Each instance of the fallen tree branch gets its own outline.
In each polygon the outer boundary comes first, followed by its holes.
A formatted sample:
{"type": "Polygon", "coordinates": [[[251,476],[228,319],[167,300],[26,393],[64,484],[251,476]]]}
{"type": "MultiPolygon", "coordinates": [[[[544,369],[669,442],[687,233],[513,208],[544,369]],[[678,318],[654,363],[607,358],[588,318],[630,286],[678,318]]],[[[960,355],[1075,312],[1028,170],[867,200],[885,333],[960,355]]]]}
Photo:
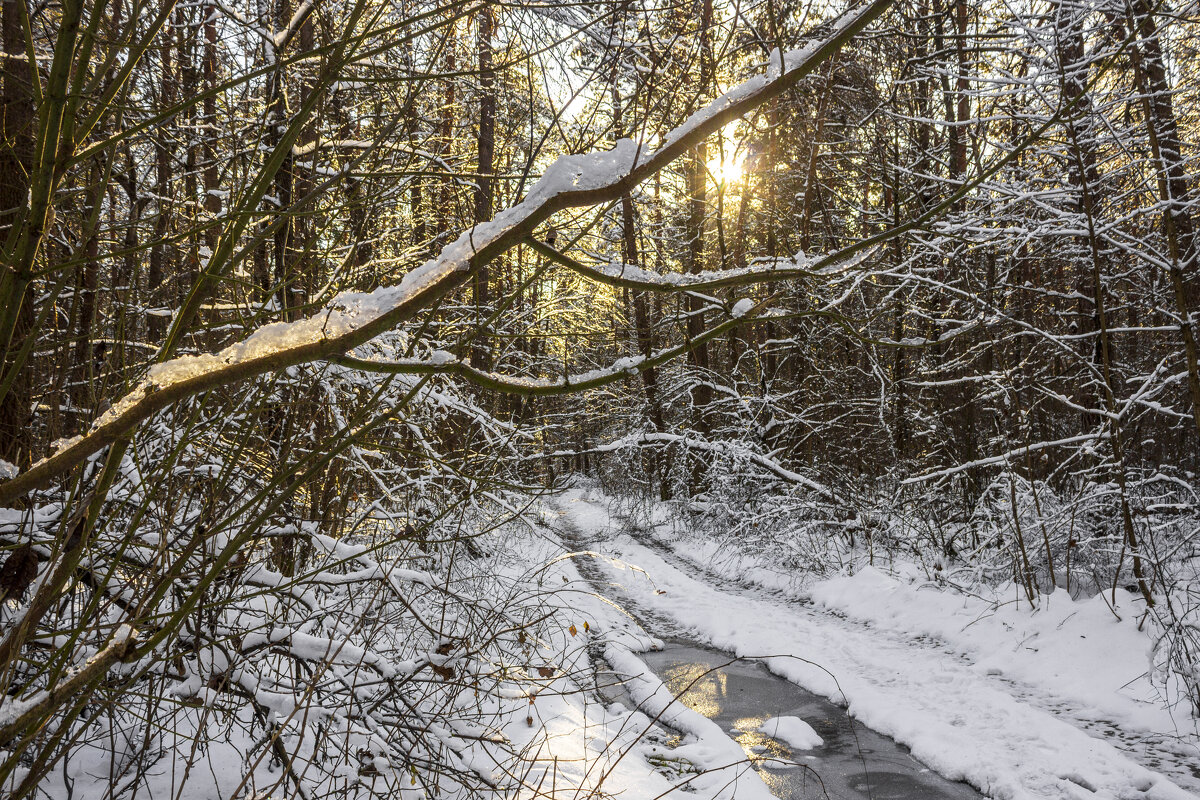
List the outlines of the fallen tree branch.
{"type": "Polygon", "coordinates": [[[833,492],[821,483],[786,468],[769,458],[737,444],[719,441],[712,442],[684,435],[661,432],[643,432],[622,437],[610,443],[582,450],[547,453],[547,457],[610,453],[632,446],[677,444],[688,448],[707,452],[731,454],[741,456],[784,481],[805,487],[830,500],[835,499],[833,492]]]}

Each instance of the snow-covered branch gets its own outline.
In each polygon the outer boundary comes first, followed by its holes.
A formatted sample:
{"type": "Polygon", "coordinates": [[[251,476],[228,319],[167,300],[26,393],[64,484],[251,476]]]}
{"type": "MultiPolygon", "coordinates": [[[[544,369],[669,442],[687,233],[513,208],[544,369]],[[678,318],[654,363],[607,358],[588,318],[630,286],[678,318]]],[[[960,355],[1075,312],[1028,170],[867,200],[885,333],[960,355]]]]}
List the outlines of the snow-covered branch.
{"type": "Polygon", "coordinates": [[[690,449],[735,456],[743,458],[787,482],[803,486],[828,499],[833,499],[833,492],[827,487],[803,475],[787,469],[772,459],[755,452],[734,442],[716,441],[707,441],[683,435],[659,432],[645,432],[626,436],[607,444],[592,448],[587,452],[600,453],[612,452],[631,446],[679,444],[690,449]]]}
{"type": "Polygon", "coordinates": [[[326,309],[302,321],[266,325],[244,340],[214,354],[180,357],[155,366],[137,388],[113,404],[83,435],[74,438],[20,475],[0,485],[0,502],[9,502],[65,473],[105,446],[129,436],[139,424],[175,402],[209,389],[306,362],[336,357],[409,319],[458,287],[490,261],[521,242],[558,211],[614,200],[677,159],[709,135],[794,85],[889,8],[892,0],[875,0],[842,19],[823,40],[786,54],[773,53],[768,70],[723,94],[671,132],[658,150],[645,151],[643,146],[626,138],[609,151],[559,157],[521,203],[464,232],[436,257],[409,272],[398,284],[368,293],[345,293],[336,297],[326,309]]]}
{"type": "Polygon", "coordinates": [[[456,376],[487,389],[505,393],[530,396],[548,396],[572,393],[601,387],[667,362],[753,319],[768,301],[751,306],[748,301],[739,301],[732,318],[677,346],[661,350],[648,357],[642,356],[623,357],[608,367],[565,376],[560,380],[537,379],[505,375],[477,369],[446,351],[436,351],[429,359],[411,359],[387,361],[374,361],[347,355],[334,359],[337,363],[357,369],[396,374],[444,374],[456,376]]]}

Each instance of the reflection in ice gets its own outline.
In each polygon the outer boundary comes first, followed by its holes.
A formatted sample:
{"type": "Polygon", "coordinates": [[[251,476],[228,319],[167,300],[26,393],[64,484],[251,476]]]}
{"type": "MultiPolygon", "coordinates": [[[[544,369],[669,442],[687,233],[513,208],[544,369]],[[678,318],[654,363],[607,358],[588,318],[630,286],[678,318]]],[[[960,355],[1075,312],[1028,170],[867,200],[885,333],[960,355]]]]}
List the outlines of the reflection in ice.
{"type": "Polygon", "coordinates": [[[719,723],[742,747],[771,791],[781,798],[813,798],[889,800],[978,800],[981,796],[965,784],[949,782],[933,774],[900,745],[850,720],[844,710],[774,675],[758,662],[731,661],[725,654],[678,643],[644,657],[672,692],[690,707],[719,723]],[[766,718],[793,715],[807,721],[825,741],[820,747],[795,753],[785,744],[759,732],[766,718]]]}
{"type": "Polygon", "coordinates": [[[721,713],[726,692],[728,676],[724,671],[714,670],[710,664],[692,663],[677,663],[667,668],[660,676],[668,688],[678,697],[686,694],[686,704],[708,718],[715,718],[721,713]]]}

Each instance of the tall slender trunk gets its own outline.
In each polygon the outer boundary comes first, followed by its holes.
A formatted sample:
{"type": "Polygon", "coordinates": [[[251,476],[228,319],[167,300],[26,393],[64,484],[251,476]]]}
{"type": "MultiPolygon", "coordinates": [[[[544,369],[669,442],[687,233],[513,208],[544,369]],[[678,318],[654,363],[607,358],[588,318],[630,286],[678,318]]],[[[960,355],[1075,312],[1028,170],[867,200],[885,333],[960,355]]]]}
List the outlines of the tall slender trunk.
{"type": "MultiPolygon", "coordinates": [[[[344,188],[350,238],[349,246],[352,250],[349,261],[355,281],[365,277],[365,269],[374,256],[374,246],[369,234],[372,228],[369,210],[370,205],[364,191],[362,178],[354,175],[348,175],[343,184],[344,188]]],[[[345,141],[354,140],[357,136],[357,125],[345,108],[341,94],[336,92],[331,99],[333,115],[337,121],[338,139],[345,141]]],[[[417,179],[412,177],[412,191],[417,191],[417,179]]],[[[416,208],[412,212],[416,217],[416,208]]]]}
{"type": "MultiPolygon", "coordinates": [[[[624,262],[635,268],[642,265],[637,239],[637,224],[632,196],[627,192],[620,197],[624,262]]],[[[645,293],[635,290],[630,293],[634,314],[634,328],[639,350],[643,356],[649,358],[654,348],[653,326],[645,293]]],[[[661,401],[659,397],[657,369],[651,367],[640,372],[651,421],[658,431],[665,431],[665,426],[661,401]]],[[[618,85],[615,65],[612,80],[612,95],[615,137],[619,138],[624,136],[623,106],[618,85]]]]}
{"type": "MultiPolygon", "coordinates": [[[[776,225],[778,221],[778,180],[776,166],[778,162],[778,145],[777,134],[779,123],[778,99],[771,99],[767,105],[767,142],[765,150],[760,160],[759,172],[766,184],[765,242],[766,258],[771,259],[778,257],[778,241],[776,233],[776,225]]],[[[767,394],[779,371],[779,364],[774,344],[766,345],[761,370],[762,392],[767,394]]],[[[764,341],[773,341],[777,335],[777,329],[775,321],[769,317],[762,327],[764,341]]]]}
{"type": "MultiPolygon", "coordinates": [[[[147,318],[147,337],[152,344],[161,342],[167,330],[167,318],[161,309],[167,304],[161,290],[166,274],[171,271],[167,255],[174,251],[164,243],[171,229],[172,163],[172,153],[167,140],[168,135],[165,124],[154,138],[155,160],[155,203],[157,207],[153,233],[153,240],[148,257],[146,305],[150,308],[147,318]]],[[[160,51],[161,70],[160,102],[165,107],[171,107],[175,102],[176,79],[172,63],[174,47],[171,41],[171,33],[160,51]]],[[[177,10],[176,17],[182,12],[177,10]]]]}
{"type": "Polygon", "coordinates": [[[92,393],[94,324],[96,319],[97,293],[99,286],[99,253],[98,232],[100,209],[105,190],[104,169],[95,169],[88,206],[84,215],[84,231],[83,256],[76,288],[79,295],[77,322],[70,394],[77,415],[86,423],[82,407],[92,405],[96,399],[92,393]]]}
{"type": "MultiPolygon", "coordinates": [[[[137,339],[136,322],[129,313],[139,277],[141,217],[146,203],[141,199],[135,159],[130,148],[126,147],[124,151],[126,171],[118,180],[125,192],[129,210],[129,216],[122,239],[121,246],[125,253],[112,279],[114,289],[112,299],[114,310],[114,339],[110,356],[114,371],[123,376],[129,364],[127,345],[137,339]]],[[[115,202],[110,202],[110,228],[117,228],[115,202]]]]}
{"type": "MultiPolygon", "coordinates": [[[[1128,496],[1124,437],[1115,394],[1115,359],[1106,311],[1105,263],[1096,228],[1099,211],[1096,200],[1099,176],[1091,127],[1091,105],[1086,93],[1085,66],[1081,27],[1083,10],[1061,1],[1056,8],[1058,15],[1060,67],[1062,71],[1064,98],[1074,103],[1065,123],[1069,140],[1069,182],[1076,199],[1075,204],[1085,223],[1086,243],[1090,256],[1090,274],[1097,348],[1094,363],[1101,373],[1100,400],[1106,413],[1101,421],[1109,427],[1113,461],[1112,476],[1119,489],[1120,518],[1123,534],[1122,562],[1126,548],[1131,556],[1133,572],[1139,590],[1149,607],[1155,604],[1146,575],[1128,496]]],[[[1119,577],[1123,564],[1119,562],[1114,577],[1114,588],[1119,577]]]]}
{"type": "Polygon", "coordinates": [[[1184,351],[1193,421],[1200,434],[1200,358],[1193,312],[1200,300],[1200,273],[1195,228],[1190,209],[1192,200],[1187,165],[1184,159],[1165,61],[1152,5],[1144,0],[1138,0],[1131,7],[1130,24],[1136,35],[1137,42],[1131,53],[1145,109],[1145,122],[1158,179],[1159,196],[1164,205],[1162,216],[1171,261],[1169,276],[1184,351]]]}
{"type": "MultiPolygon", "coordinates": [[[[437,137],[438,153],[443,163],[448,164],[452,156],[457,102],[456,85],[453,79],[446,80],[440,113],[439,133],[437,137]]],[[[437,206],[436,213],[433,214],[435,239],[431,246],[434,253],[445,237],[452,214],[454,199],[454,186],[452,178],[446,174],[441,180],[435,195],[437,206]]],[[[458,69],[456,53],[457,41],[457,29],[451,26],[445,46],[445,61],[443,69],[448,74],[454,74],[458,69]]]]}
{"type": "MultiPolygon", "coordinates": [[[[480,86],[478,139],[477,186],[475,197],[475,219],[477,223],[489,220],[492,215],[494,187],[492,175],[494,168],[496,95],[492,47],[495,20],[492,5],[484,4],[476,14],[479,81],[480,86]]],[[[488,268],[477,270],[473,278],[473,304],[476,310],[477,324],[481,325],[490,313],[489,279],[488,268]]],[[[490,342],[480,329],[473,340],[470,355],[471,365],[478,369],[491,369],[490,342]]]]}
{"type": "MultiPolygon", "coordinates": [[[[33,160],[33,132],[34,112],[30,90],[33,74],[27,58],[22,18],[22,0],[4,0],[0,5],[0,38],[5,56],[3,68],[3,84],[0,90],[0,244],[15,240],[29,188],[28,177],[33,160]]],[[[0,344],[3,349],[3,358],[0,362],[0,375],[7,375],[10,368],[15,369],[10,386],[0,399],[0,459],[20,467],[27,467],[32,442],[29,421],[32,392],[32,375],[27,364],[17,364],[16,357],[33,331],[34,313],[27,278],[19,275],[5,275],[5,282],[17,287],[5,301],[17,306],[11,336],[0,344]]],[[[12,266],[5,265],[2,269],[11,273],[12,266]]]]}
{"type": "MultiPolygon", "coordinates": [[[[273,238],[274,275],[277,302],[282,318],[287,321],[293,318],[293,283],[295,277],[292,260],[296,230],[292,209],[295,180],[294,169],[295,159],[293,153],[286,153],[274,177],[274,193],[277,205],[282,216],[276,226],[273,238]]],[[[271,74],[268,101],[268,112],[270,129],[268,140],[270,149],[276,148],[288,114],[286,74],[276,52],[276,66],[271,74]]],[[[280,0],[276,15],[276,25],[281,28],[290,20],[291,12],[289,0],[280,0]]]]}
{"type": "Polygon", "coordinates": [[[817,176],[817,168],[823,135],[827,103],[833,92],[833,84],[835,75],[834,68],[837,58],[836,54],[829,59],[825,87],[818,97],[815,114],[813,135],[809,145],[809,157],[806,171],[801,216],[801,249],[807,252],[811,249],[811,221],[814,203],[818,195],[817,176]]]}
{"type": "Polygon", "coordinates": [[[203,174],[204,199],[203,206],[208,217],[204,235],[205,246],[211,254],[217,243],[216,217],[221,213],[222,201],[219,192],[219,169],[216,142],[219,130],[216,112],[217,56],[217,8],[214,2],[204,6],[204,45],[202,63],[202,74],[203,86],[206,93],[203,102],[203,138],[202,155],[204,163],[203,174]]]}
{"type": "MultiPolygon", "coordinates": [[[[704,232],[706,212],[707,166],[708,148],[706,142],[700,142],[692,152],[687,163],[688,216],[685,225],[685,236],[687,243],[686,269],[694,274],[702,271],[704,260],[704,232]]],[[[707,418],[708,408],[712,401],[712,392],[707,373],[710,367],[708,347],[706,341],[689,350],[688,359],[691,366],[700,373],[692,388],[692,400],[696,415],[697,429],[706,433],[710,424],[707,418]]],[[[699,83],[702,92],[707,93],[711,88],[713,73],[710,34],[713,11],[712,0],[701,0],[701,17],[699,25],[700,68],[699,83]]],[[[690,294],[686,298],[685,308],[687,315],[685,328],[689,342],[699,338],[705,330],[704,301],[690,294]]]]}

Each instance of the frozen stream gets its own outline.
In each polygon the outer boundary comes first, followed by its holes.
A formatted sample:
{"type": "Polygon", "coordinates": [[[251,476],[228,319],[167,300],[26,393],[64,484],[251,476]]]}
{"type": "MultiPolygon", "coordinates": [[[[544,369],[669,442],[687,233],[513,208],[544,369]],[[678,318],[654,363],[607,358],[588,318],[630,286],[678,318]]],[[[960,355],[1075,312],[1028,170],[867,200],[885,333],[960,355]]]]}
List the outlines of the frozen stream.
{"type": "Polygon", "coordinates": [[[692,644],[668,643],[662,651],[641,654],[644,661],[684,703],[719,724],[746,750],[766,784],[780,798],[826,798],[856,800],[869,797],[873,800],[981,798],[980,794],[965,784],[945,780],[912,757],[904,747],[849,718],[845,710],[769,672],[764,665],[756,661],[732,660],[728,655],[692,644]],[[823,740],[823,744],[810,750],[791,751],[786,745],[757,731],[765,718],[791,715],[807,721],[823,740]]]}

